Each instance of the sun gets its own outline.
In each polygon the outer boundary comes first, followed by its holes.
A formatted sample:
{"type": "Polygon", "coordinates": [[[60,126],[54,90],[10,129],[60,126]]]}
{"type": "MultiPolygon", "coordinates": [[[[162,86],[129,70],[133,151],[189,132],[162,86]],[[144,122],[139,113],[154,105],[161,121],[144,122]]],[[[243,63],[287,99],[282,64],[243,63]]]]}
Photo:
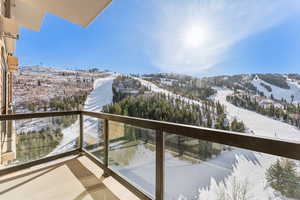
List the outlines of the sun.
{"type": "Polygon", "coordinates": [[[200,46],[206,41],[208,36],[207,32],[204,27],[200,28],[202,27],[195,25],[189,26],[191,27],[186,28],[183,37],[183,41],[184,45],[188,48],[196,48],[200,46]]]}

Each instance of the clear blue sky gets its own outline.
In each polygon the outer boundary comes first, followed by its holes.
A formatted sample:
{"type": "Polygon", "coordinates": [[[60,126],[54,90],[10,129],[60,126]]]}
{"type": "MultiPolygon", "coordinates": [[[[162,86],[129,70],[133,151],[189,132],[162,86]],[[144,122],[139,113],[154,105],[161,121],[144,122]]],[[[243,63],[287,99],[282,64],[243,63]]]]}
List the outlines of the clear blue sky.
{"type": "Polygon", "coordinates": [[[139,0],[128,0],[124,1],[114,1],[88,28],[83,28],[56,17],[48,14],[45,19],[40,32],[36,32],[21,28],[21,37],[17,44],[17,54],[20,58],[20,65],[36,65],[42,63],[46,66],[52,66],[74,68],[86,68],[99,67],[122,73],[137,73],[170,72],[185,73],[201,76],[227,74],[250,73],[300,73],[300,0],[262,0],[258,1],[248,0],[239,1],[233,0],[191,0],[187,1],[177,0],[166,0],[162,1],[152,0],[143,1],[139,0]]]}

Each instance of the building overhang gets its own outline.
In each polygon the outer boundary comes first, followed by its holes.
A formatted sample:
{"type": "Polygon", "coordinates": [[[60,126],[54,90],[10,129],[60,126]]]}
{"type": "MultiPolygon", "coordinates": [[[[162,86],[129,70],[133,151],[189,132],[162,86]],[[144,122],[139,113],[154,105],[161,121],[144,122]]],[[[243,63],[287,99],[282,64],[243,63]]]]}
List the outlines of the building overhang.
{"type": "Polygon", "coordinates": [[[50,13],[54,15],[62,18],[73,23],[86,27],[110,4],[112,0],[12,0],[13,2],[11,7],[12,11],[12,16],[20,25],[35,31],[39,31],[45,14],[50,13]]]}
{"type": "Polygon", "coordinates": [[[15,40],[19,38],[19,27],[21,26],[35,31],[39,31],[43,22],[44,17],[46,13],[50,13],[76,24],[86,27],[110,4],[112,0],[10,0],[10,14],[9,18],[1,16],[0,23],[1,35],[5,38],[6,48],[9,54],[15,54],[15,40]]]}

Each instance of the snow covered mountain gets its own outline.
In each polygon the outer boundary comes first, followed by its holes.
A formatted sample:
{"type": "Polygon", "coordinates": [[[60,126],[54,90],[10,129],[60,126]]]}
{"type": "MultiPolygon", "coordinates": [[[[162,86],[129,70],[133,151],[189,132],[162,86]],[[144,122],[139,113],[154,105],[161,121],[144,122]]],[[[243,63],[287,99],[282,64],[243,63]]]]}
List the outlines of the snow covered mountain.
{"type": "MultiPolygon", "coordinates": [[[[242,95],[246,94],[271,101],[264,101],[273,104],[281,104],[281,98],[290,104],[300,102],[300,75],[294,74],[255,74],[251,75],[247,74],[228,76],[222,76],[199,78],[189,76],[172,74],[153,74],[135,78],[144,86],[148,88],[150,93],[162,93],[168,96],[182,99],[185,103],[203,106],[202,99],[196,97],[201,93],[197,93],[198,89],[204,88],[207,95],[201,96],[212,101],[217,101],[226,107],[226,116],[230,119],[242,120],[249,131],[248,134],[287,140],[300,141],[300,130],[293,125],[287,123],[235,105],[234,105],[225,98],[240,90],[242,95]],[[210,92],[207,88],[213,88],[210,92]]],[[[197,161],[174,155],[166,151],[166,199],[200,199],[217,200],[222,199],[220,195],[225,195],[223,199],[243,199],[232,195],[236,193],[236,187],[240,187],[247,192],[247,199],[252,200],[290,200],[271,187],[266,180],[266,172],[279,157],[232,147],[223,151],[219,154],[207,160],[197,161]]],[[[155,159],[155,152],[143,144],[126,148],[121,148],[119,159],[126,159],[128,164],[111,165],[113,169],[121,173],[124,177],[140,186],[147,192],[154,195],[155,159]],[[134,152],[133,156],[129,157],[130,152],[134,152]]],[[[112,75],[107,77],[95,77],[91,91],[87,97],[84,106],[85,110],[97,112],[101,111],[103,106],[112,102],[113,98],[112,84],[116,76],[112,75]]],[[[78,121],[75,121],[72,125],[62,130],[63,138],[50,155],[68,150],[74,145],[78,136],[78,121]]],[[[98,119],[90,117],[84,117],[85,142],[100,143],[101,137],[100,124],[98,119]]],[[[56,80],[62,80],[66,79],[65,75],[72,72],[66,70],[62,72],[55,69],[45,69],[34,68],[27,69],[29,74],[41,74],[41,70],[56,80]]],[[[36,122],[33,121],[30,127],[34,127],[36,122]]]]}
{"type": "Polygon", "coordinates": [[[288,102],[292,102],[296,104],[300,102],[300,75],[296,74],[251,74],[227,75],[208,77],[199,78],[185,75],[173,74],[168,74],[154,74],[144,75],[143,78],[157,84],[171,88],[174,87],[197,88],[214,87],[218,87],[245,91],[246,92],[257,93],[261,95],[269,98],[273,98],[279,100],[285,100],[288,102]]]}
{"type": "Polygon", "coordinates": [[[298,81],[294,79],[288,78],[288,76],[284,76],[282,77],[286,77],[286,82],[288,86],[287,88],[284,88],[273,85],[263,80],[258,76],[254,76],[256,77],[250,82],[257,88],[258,91],[263,92],[265,96],[271,97],[271,95],[276,99],[285,99],[289,102],[298,103],[300,103],[300,85],[299,83],[300,81],[298,81]]]}

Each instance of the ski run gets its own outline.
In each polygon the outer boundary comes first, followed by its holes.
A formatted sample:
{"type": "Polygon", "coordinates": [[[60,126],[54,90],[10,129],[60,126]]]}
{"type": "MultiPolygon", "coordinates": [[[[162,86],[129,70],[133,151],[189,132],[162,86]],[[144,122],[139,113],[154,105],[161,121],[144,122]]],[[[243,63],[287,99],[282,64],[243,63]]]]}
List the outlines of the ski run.
{"type": "MultiPolygon", "coordinates": [[[[170,153],[166,152],[165,160],[166,172],[166,195],[167,199],[181,199],[218,200],[221,195],[226,196],[225,200],[230,200],[234,189],[237,184],[247,188],[247,196],[249,200],[267,200],[272,199],[276,200],[287,199],[271,188],[267,183],[265,177],[266,170],[276,161],[277,157],[261,153],[249,151],[244,149],[232,148],[232,150],[227,150],[215,157],[207,161],[193,162],[175,157],[170,153]]],[[[269,137],[291,140],[300,140],[300,131],[294,127],[287,124],[235,106],[226,101],[226,96],[233,92],[229,90],[219,88],[217,94],[212,98],[226,106],[227,115],[231,119],[236,118],[243,121],[253,135],[269,137]]],[[[154,195],[155,181],[155,153],[142,145],[138,145],[135,150],[135,153],[127,166],[110,166],[115,170],[132,182],[137,185],[150,194],[154,195]]],[[[97,112],[101,111],[103,106],[112,102],[112,81],[116,77],[112,76],[108,78],[97,79],[94,84],[94,90],[88,97],[85,104],[85,110],[97,112]]],[[[51,154],[56,154],[67,150],[74,144],[79,132],[79,123],[78,121],[71,126],[63,130],[64,135],[62,141],[51,154]]],[[[161,93],[183,99],[187,102],[196,104],[200,106],[201,102],[177,95],[169,91],[158,87],[154,84],[142,79],[136,78],[144,85],[148,87],[151,91],[161,93]]],[[[85,132],[89,137],[100,138],[93,134],[97,133],[98,120],[90,117],[85,117],[84,121],[85,132]]]]}

